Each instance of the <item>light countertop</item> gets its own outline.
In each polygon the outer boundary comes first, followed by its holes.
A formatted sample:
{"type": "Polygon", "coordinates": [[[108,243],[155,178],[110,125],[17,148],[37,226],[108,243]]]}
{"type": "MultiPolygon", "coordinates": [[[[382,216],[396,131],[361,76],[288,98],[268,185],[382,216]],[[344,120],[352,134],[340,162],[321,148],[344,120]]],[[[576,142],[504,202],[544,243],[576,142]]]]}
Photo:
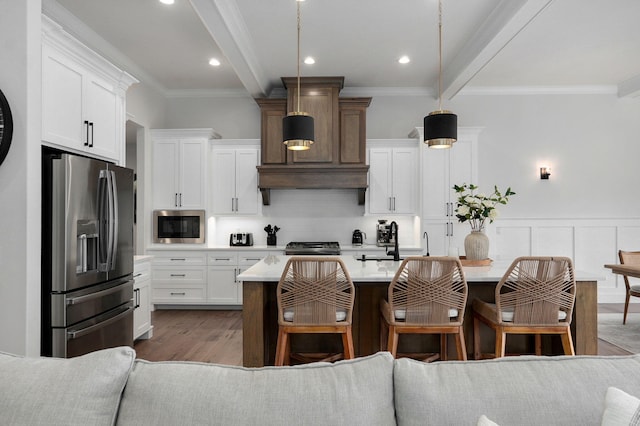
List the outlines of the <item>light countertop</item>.
{"type": "MultiPolygon", "coordinates": [[[[344,262],[353,282],[390,282],[394,276],[402,261],[368,261],[364,262],[357,260],[357,256],[351,255],[340,255],[340,259],[344,262]]],[[[287,261],[291,256],[271,254],[237,276],[240,281],[254,281],[275,282],[279,281],[287,261]]],[[[491,266],[473,267],[463,267],[467,282],[497,282],[504,274],[511,263],[510,261],[493,262],[491,266]]],[[[586,272],[575,271],[576,281],[597,281],[604,278],[586,272]]]]}
{"type": "Polygon", "coordinates": [[[152,244],[145,247],[149,251],[210,251],[233,250],[258,251],[275,251],[284,252],[285,248],[285,245],[271,246],[264,245],[242,246],[234,246],[224,245],[218,246],[203,244],[152,244]]]}
{"type": "Polygon", "coordinates": [[[142,262],[151,261],[153,257],[154,256],[148,255],[135,255],[134,258],[134,263],[138,263],[142,262]]]}
{"type": "MultiPolygon", "coordinates": [[[[285,252],[286,245],[269,246],[265,245],[241,246],[236,246],[222,245],[220,246],[204,244],[152,244],[147,246],[147,250],[152,251],[179,251],[183,250],[187,251],[200,250],[210,251],[223,250],[270,251],[276,251],[285,252]]],[[[348,255],[355,251],[378,252],[382,256],[388,250],[394,247],[380,247],[373,244],[364,244],[360,246],[356,246],[351,244],[341,244],[340,249],[348,255]]],[[[400,249],[401,254],[404,251],[414,253],[420,253],[424,250],[418,246],[402,246],[401,244],[400,249]]]]}

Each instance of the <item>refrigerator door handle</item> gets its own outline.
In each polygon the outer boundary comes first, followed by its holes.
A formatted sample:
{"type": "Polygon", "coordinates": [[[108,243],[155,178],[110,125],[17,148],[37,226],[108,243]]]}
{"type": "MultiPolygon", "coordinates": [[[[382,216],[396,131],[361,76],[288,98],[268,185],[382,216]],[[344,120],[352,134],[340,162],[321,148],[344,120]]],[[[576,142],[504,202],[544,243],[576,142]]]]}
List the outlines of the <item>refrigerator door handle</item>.
{"type": "Polygon", "coordinates": [[[110,270],[115,269],[115,260],[117,255],[118,239],[119,220],[118,193],[115,172],[110,170],[110,206],[111,210],[110,217],[111,218],[110,225],[111,257],[108,264],[110,270]]]}
{"type": "Polygon", "coordinates": [[[108,182],[109,170],[100,170],[98,188],[98,232],[99,254],[98,271],[105,272],[109,270],[108,260],[110,247],[109,244],[109,218],[108,193],[109,187],[108,182]]]}
{"type": "MultiPolygon", "coordinates": [[[[73,297],[66,299],[66,305],[76,305],[90,301],[100,299],[108,296],[114,294],[124,291],[121,285],[120,285],[85,295],[73,297]]],[[[125,284],[132,281],[128,280],[121,284],[125,284]]]]}
{"type": "Polygon", "coordinates": [[[117,247],[118,212],[117,189],[115,179],[115,173],[110,170],[101,170],[100,173],[98,209],[99,209],[100,235],[100,271],[106,272],[114,269],[117,247]]]}
{"type": "Polygon", "coordinates": [[[91,333],[112,323],[117,321],[126,316],[130,314],[134,309],[133,305],[129,305],[124,311],[115,316],[97,324],[79,330],[69,331],[67,333],[68,339],[75,339],[91,333]]]}

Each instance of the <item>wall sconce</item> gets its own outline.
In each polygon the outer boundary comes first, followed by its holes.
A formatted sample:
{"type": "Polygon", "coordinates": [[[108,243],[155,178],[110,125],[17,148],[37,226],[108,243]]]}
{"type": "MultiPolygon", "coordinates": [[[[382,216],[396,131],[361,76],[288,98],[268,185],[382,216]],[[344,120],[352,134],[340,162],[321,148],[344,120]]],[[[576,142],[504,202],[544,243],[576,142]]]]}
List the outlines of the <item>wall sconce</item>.
{"type": "Polygon", "coordinates": [[[548,167],[541,167],[540,170],[540,179],[544,180],[548,180],[550,175],[551,175],[551,169],[548,167]]]}

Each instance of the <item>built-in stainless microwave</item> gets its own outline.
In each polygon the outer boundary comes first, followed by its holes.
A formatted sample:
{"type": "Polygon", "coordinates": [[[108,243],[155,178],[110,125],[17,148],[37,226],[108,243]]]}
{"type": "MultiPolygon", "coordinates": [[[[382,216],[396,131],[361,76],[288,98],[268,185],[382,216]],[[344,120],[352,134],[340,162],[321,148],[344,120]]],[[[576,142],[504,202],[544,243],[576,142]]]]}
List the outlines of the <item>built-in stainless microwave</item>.
{"type": "Polygon", "coordinates": [[[177,243],[200,244],[205,242],[205,210],[155,210],[153,213],[153,243],[162,243],[173,244],[177,243]]]}

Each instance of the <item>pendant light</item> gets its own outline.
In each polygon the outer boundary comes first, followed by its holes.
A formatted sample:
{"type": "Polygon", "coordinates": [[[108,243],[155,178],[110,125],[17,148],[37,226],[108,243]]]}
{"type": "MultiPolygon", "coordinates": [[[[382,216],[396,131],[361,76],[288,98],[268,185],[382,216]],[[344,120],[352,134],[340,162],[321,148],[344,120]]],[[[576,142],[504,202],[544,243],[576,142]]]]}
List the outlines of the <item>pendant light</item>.
{"type": "Polygon", "coordinates": [[[297,93],[297,106],[295,112],[290,112],[287,116],[283,118],[283,140],[288,150],[308,150],[314,142],[314,119],[308,113],[300,111],[300,36],[301,21],[300,16],[300,2],[304,0],[297,0],[297,93]]]}
{"type": "Polygon", "coordinates": [[[438,83],[439,97],[439,109],[430,113],[424,117],[424,141],[431,148],[450,148],[457,139],[457,116],[450,111],[442,109],[442,0],[439,0],[439,79],[438,83]]]}

